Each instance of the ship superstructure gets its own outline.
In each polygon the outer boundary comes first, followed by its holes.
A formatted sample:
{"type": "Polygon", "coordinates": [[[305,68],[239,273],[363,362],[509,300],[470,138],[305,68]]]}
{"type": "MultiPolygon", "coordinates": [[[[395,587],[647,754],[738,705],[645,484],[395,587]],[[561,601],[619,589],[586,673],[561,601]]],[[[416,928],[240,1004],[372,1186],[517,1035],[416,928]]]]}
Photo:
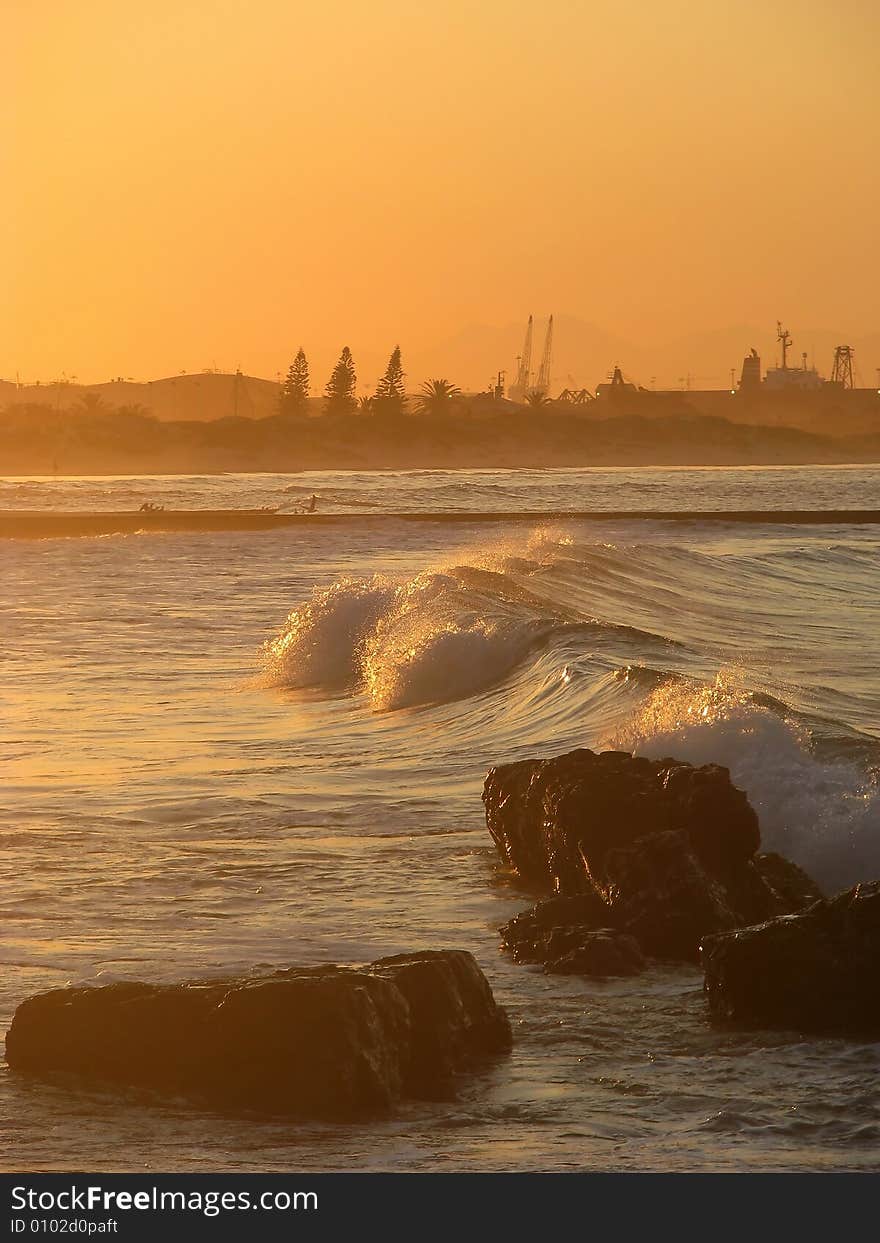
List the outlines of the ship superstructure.
{"type": "MultiPolygon", "coordinates": [[[[802,392],[819,390],[826,382],[814,366],[808,366],[806,351],[801,354],[802,363],[801,367],[789,367],[788,356],[792,343],[791,333],[782,326],[781,321],[777,321],[777,339],[781,349],[781,363],[769,369],[761,382],[767,391],[802,392]]],[[[744,363],[743,377],[740,382],[740,388],[743,389],[746,359],[744,363]]],[[[755,391],[750,383],[744,391],[755,391]]],[[[756,356],[753,349],[749,359],[756,356]]],[[[760,358],[758,364],[760,371],[760,358]]]]}

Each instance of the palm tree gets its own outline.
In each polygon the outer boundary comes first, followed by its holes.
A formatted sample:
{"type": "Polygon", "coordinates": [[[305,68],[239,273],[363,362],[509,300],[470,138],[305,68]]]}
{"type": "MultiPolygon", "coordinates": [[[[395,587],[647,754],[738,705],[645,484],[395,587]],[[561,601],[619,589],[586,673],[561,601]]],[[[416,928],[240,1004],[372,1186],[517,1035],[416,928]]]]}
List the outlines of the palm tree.
{"type": "Polygon", "coordinates": [[[374,397],[367,395],[362,395],[358,400],[357,405],[361,414],[368,415],[374,412],[374,397]]]}
{"type": "Polygon", "coordinates": [[[85,412],[91,414],[97,414],[106,412],[107,408],[101,394],[90,391],[81,395],[80,399],[80,412],[85,412]]]}
{"type": "Polygon", "coordinates": [[[436,415],[445,413],[455,399],[461,395],[461,389],[444,378],[425,381],[421,386],[418,407],[419,413],[436,415]]]}
{"type": "Polygon", "coordinates": [[[525,399],[526,404],[532,408],[539,408],[545,405],[549,404],[549,399],[541,390],[535,389],[527,393],[525,399]]]}

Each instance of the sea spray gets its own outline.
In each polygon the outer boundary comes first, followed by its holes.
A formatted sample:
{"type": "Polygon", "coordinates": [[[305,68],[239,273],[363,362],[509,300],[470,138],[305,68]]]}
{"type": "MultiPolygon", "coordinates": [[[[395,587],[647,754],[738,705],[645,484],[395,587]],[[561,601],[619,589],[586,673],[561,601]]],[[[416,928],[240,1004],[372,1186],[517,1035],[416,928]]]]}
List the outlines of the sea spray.
{"type": "Polygon", "coordinates": [[[280,633],[262,647],[262,684],[300,689],[312,687],[339,690],[351,684],[359,672],[358,652],[360,643],[395,597],[398,588],[382,575],[362,580],[344,577],[325,588],[316,589],[310,600],[292,611],[280,633]]]}
{"type": "MultiPolygon", "coordinates": [[[[743,619],[724,617],[710,588],[727,563],[668,542],[648,545],[575,542],[566,527],[544,527],[451,552],[447,561],[407,576],[342,577],[293,610],[280,634],[263,647],[263,685],[357,695],[374,713],[459,704],[454,733],[469,751],[484,744],[486,715],[480,698],[495,687],[492,715],[497,747],[521,754],[551,754],[577,743],[726,765],[760,813],[764,845],[801,862],[829,891],[880,873],[880,798],[870,756],[875,739],[838,719],[816,717],[810,709],[816,695],[803,680],[767,678],[734,641],[743,619]],[[730,652],[721,674],[713,676],[723,646],[730,652]],[[654,634],[631,623],[656,624],[654,634]]],[[[769,587],[804,571],[800,545],[781,567],[774,557],[769,587]]],[[[745,577],[744,603],[755,604],[755,578],[745,577]]],[[[776,644],[777,623],[768,611],[768,639],[776,644]]],[[[757,572],[753,562],[735,559],[750,577],[757,572]]]]}
{"type": "Polygon", "coordinates": [[[364,645],[362,670],[365,687],[376,710],[388,710],[465,699],[502,680],[525,657],[531,646],[547,634],[548,627],[538,622],[486,617],[475,611],[456,616],[444,615],[444,609],[406,608],[382,618],[364,645]]]}
{"type": "Polygon", "coordinates": [[[346,578],[315,592],[310,600],[290,614],[281,633],[263,646],[263,685],[295,689],[316,688],[333,691],[355,686],[366,693],[375,711],[386,711],[467,697],[503,678],[525,655],[531,646],[548,633],[551,626],[537,618],[516,616],[499,608],[493,617],[485,614],[491,604],[469,585],[467,569],[463,574],[425,572],[398,584],[382,577],[359,581],[346,578]]]}
{"type": "Polygon", "coordinates": [[[880,798],[875,777],[856,764],[823,762],[814,755],[810,731],[792,716],[764,704],[743,686],[740,675],[724,670],[708,686],[681,679],[669,680],[654,689],[633,717],[603,740],[603,745],[658,759],[669,755],[696,764],[717,763],[729,768],[734,782],[745,790],[759,815],[763,848],[777,851],[799,863],[830,892],[880,873],[880,798]]]}

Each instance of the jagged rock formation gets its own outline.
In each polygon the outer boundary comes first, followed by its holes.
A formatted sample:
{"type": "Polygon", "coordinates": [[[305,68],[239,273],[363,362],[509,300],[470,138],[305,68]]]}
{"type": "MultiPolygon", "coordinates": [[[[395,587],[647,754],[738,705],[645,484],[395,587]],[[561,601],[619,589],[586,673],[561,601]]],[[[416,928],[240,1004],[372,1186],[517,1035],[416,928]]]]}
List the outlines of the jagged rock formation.
{"type": "Polygon", "coordinates": [[[360,969],[326,966],[285,970],[261,977],[172,984],[118,983],[98,988],[64,988],[35,996],[19,1005],[6,1038],[6,1058],[12,1069],[42,1074],[63,1072],[195,1098],[215,1106],[287,1115],[343,1117],[386,1110],[402,1097],[436,1097],[451,1093],[456,1073],[511,1047],[510,1025],[472,955],[464,951],[436,951],[386,958],[360,969]]]}
{"type": "MultiPolygon", "coordinates": [[[[501,855],[528,884],[561,896],[512,920],[501,930],[504,941],[518,959],[553,964],[559,960],[560,929],[567,931],[569,952],[600,928],[632,936],[644,954],[675,960],[697,960],[701,937],[803,909],[822,895],[802,870],[777,855],[757,855],[760,839],[757,817],[743,792],[731,783],[728,770],[715,764],[698,767],[671,759],[655,761],[619,752],[596,753],[583,748],[549,760],[528,760],[491,769],[483,790],[488,828],[501,855]],[[565,897],[574,905],[559,905],[565,897]]],[[[634,966],[632,955],[622,959],[634,966]]]]}

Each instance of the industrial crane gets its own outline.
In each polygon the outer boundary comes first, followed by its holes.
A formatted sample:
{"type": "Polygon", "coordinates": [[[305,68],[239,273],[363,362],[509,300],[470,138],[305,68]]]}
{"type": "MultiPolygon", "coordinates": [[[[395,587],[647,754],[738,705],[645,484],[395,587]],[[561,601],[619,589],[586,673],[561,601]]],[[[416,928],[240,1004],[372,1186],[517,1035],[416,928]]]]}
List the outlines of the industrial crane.
{"type": "Polygon", "coordinates": [[[539,394],[545,397],[549,395],[550,383],[550,375],[553,333],[553,316],[551,315],[548,322],[541,363],[536,383],[534,387],[539,394]]]}
{"type": "Polygon", "coordinates": [[[509,388],[509,398],[514,401],[523,402],[530,390],[532,337],[533,329],[533,318],[530,314],[528,321],[522,353],[517,360],[518,364],[516,383],[509,388]]]}

